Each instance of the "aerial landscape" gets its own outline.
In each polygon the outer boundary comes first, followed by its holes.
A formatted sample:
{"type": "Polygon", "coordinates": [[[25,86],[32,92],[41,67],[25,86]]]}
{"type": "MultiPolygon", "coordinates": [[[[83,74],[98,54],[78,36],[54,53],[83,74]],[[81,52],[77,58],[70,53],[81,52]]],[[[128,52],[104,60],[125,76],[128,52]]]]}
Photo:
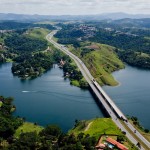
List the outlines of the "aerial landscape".
{"type": "Polygon", "coordinates": [[[150,148],[150,86],[150,1],[146,0],[51,0],[12,0],[0,0],[0,149],[5,150],[140,150],[149,150],[150,148]]]}

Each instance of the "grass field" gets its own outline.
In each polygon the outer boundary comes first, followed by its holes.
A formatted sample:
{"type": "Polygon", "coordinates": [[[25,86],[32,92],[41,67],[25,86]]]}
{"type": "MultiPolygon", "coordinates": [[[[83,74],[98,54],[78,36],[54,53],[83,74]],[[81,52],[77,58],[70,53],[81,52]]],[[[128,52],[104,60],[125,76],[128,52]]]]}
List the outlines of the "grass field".
{"type": "Polygon", "coordinates": [[[25,122],[24,124],[17,129],[14,136],[16,137],[20,137],[18,136],[22,133],[30,132],[34,132],[34,131],[38,133],[43,129],[43,127],[36,125],[33,123],[25,122]]]}
{"type": "Polygon", "coordinates": [[[119,135],[123,134],[121,132],[118,128],[110,118],[97,118],[92,120],[86,121],[81,121],[77,127],[69,131],[69,133],[73,133],[77,135],[82,132],[83,133],[88,134],[92,136],[96,137],[97,141],[98,139],[99,138],[101,134],[112,134],[119,135]]]}
{"type": "MultiPolygon", "coordinates": [[[[69,134],[73,134],[72,133],[76,135],[76,136],[80,133],[89,134],[90,136],[94,136],[97,140],[98,142],[99,137],[102,135],[104,135],[108,137],[108,136],[116,140],[118,135],[123,136],[124,136],[120,130],[115,124],[112,120],[111,118],[95,118],[95,119],[87,121],[80,121],[80,122],[77,127],[72,129],[72,130],[69,131],[69,134]]],[[[125,146],[129,148],[129,150],[137,150],[137,149],[125,136],[125,141],[123,143],[125,146]]]]}

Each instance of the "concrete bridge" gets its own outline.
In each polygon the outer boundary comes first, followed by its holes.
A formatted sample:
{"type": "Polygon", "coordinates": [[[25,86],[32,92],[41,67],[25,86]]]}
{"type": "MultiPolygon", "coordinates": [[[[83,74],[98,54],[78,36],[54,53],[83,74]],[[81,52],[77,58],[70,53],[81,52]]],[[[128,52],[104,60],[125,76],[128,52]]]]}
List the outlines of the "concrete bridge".
{"type": "Polygon", "coordinates": [[[59,49],[72,58],[75,62],[80,70],[82,74],[89,84],[89,85],[97,97],[99,101],[103,106],[116,125],[121,129],[121,131],[125,132],[128,138],[133,144],[137,145],[138,141],[139,142],[135,137],[136,136],[140,139],[141,139],[143,143],[144,143],[146,148],[136,146],[140,149],[145,150],[143,149],[149,150],[150,148],[150,142],[145,139],[133,126],[133,125],[129,123],[126,117],[116,105],[113,101],[101,87],[95,80],[85,65],[78,57],[73,54],[63,45],[59,44],[52,39],[53,35],[57,33],[57,30],[55,30],[46,36],[46,38],[47,40],[52,43],[55,47],[59,49]],[[130,134],[128,130],[125,127],[126,126],[127,127],[131,130],[132,134],[130,134]],[[121,120],[124,122],[125,126],[120,122],[122,121],[121,120]]]}

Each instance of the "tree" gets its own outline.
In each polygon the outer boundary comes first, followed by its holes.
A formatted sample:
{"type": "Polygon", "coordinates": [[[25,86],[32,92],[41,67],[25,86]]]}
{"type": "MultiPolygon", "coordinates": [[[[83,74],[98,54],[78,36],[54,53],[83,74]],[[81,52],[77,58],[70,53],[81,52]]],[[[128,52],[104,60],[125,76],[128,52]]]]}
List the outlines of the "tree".
{"type": "Polygon", "coordinates": [[[25,150],[34,150],[38,147],[40,146],[38,146],[39,138],[36,132],[28,132],[26,133],[22,133],[19,138],[20,139],[16,139],[16,141],[11,145],[10,145],[9,149],[11,150],[15,150],[15,148],[25,150]]]}
{"type": "Polygon", "coordinates": [[[149,129],[144,129],[145,133],[149,133],[149,129]]]}
{"type": "Polygon", "coordinates": [[[43,129],[40,133],[39,132],[40,136],[44,136],[46,138],[44,139],[49,139],[53,140],[57,138],[61,135],[62,132],[60,128],[56,125],[47,125],[49,126],[45,127],[45,129],[43,129]]]}
{"type": "Polygon", "coordinates": [[[117,138],[118,143],[119,142],[123,142],[125,139],[126,138],[122,135],[118,135],[117,138]]]}
{"type": "Polygon", "coordinates": [[[79,140],[83,139],[84,137],[84,133],[79,133],[77,137],[79,140]]]}

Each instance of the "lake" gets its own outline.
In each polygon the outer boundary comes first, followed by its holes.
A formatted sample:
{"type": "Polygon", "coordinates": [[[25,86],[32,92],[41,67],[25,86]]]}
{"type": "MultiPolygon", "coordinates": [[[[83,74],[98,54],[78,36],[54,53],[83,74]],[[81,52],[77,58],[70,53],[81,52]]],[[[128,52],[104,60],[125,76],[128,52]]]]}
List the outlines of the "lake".
{"type": "MultiPolygon", "coordinates": [[[[52,69],[41,76],[35,79],[31,80],[21,80],[17,77],[13,76],[11,72],[11,63],[6,63],[1,65],[0,66],[0,95],[7,96],[11,96],[15,98],[14,103],[17,107],[16,111],[13,115],[24,117],[26,118],[26,121],[35,122],[40,125],[45,126],[48,124],[58,124],[65,132],[73,127],[75,119],[81,120],[86,119],[91,119],[97,117],[104,117],[104,115],[99,107],[96,103],[91,93],[87,90],[83,90],[75,86],[71,86],[69,80],[63,78],[63,70],[59,69],[57,65],[54,65],[52,69]]],[[[136,116],[144,127],[150,129],[150,91],[150,70],[139,69],[126,65],[126,68],[122,70],[114,72],[113,75],[120,83],[120,85],[115,87],[104,86],[103,88],[114,101],[124,114],[131,116],[136,116]]]]}
{"type": "Polygon", "coordinates": [[[139,120],[141,125],[142,125],[146,128],[150,129],[150,70],[139,69],[137,68],[126,65],[126,68],[122,70],[114,72],[113,75],[114,76],[116,80],[120,82],[120,85],[115,87],[104,86],[103,88],[114,101],[117,105],[124,113],[125,114],[130,116],[134,116],[138,117],[139,120]]]}
{"type": "Polygon", "coordinates": [[[6,97],[11,96],[15,98],[14,103],[17,108],[14,114],[16,116],[25,117],[26,121],[35,122],[40,125],[45,126],[48,124],[58,124],[63,130],[65,132],[73,127],[75,119],[82,120],[87,119],[91,119],[95,117],[104,117],[103,113],[97,105],[91,93],[87,90],[83,90],[75,86],[71,86],[68,79],[65,80],[63,76],[63,71],[55,64],[52,69],[41,76],[35,79],[31,80],[22,80],[15,76],[11,72],[11,63],[0,64],[0,94],[6,97]]]}

